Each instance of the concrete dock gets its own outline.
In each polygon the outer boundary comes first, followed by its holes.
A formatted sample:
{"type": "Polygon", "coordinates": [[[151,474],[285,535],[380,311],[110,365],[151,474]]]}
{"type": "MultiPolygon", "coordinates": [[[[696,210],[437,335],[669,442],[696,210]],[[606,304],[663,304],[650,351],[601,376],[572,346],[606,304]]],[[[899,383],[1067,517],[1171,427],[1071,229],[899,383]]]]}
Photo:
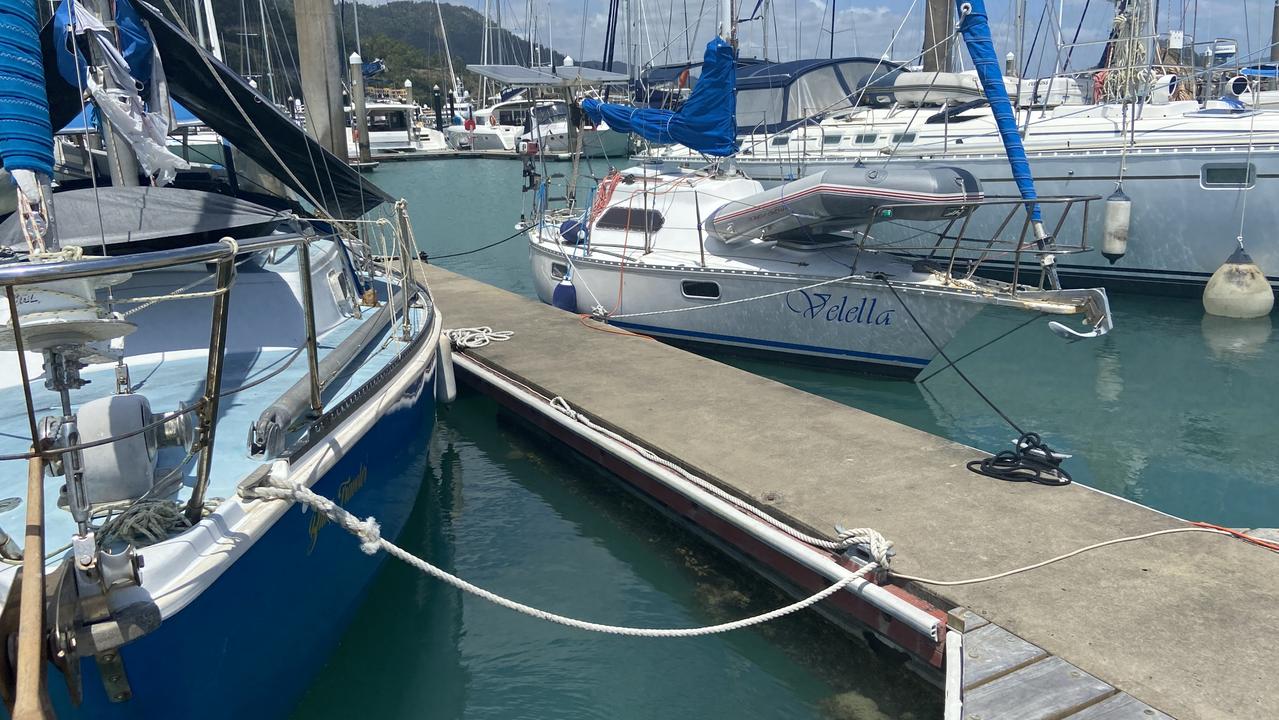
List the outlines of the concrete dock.
{"type": "MultiPolygon", "coordinates": [[[[965,463],[985,453],[648,339],[592,328],[590,321],[432,266],[422,266],[449,328],[489,325],[514,332],[512,340],[464,352],[467,358],[545,394],[557,396],[614,431],[807,531],[832,538],[834,525],[875,528],[895,543],[894,572],[945,580],[988,576],[1113,538],[1187,526],[1184,521],[1077,484],[1057,487],[1002,482],[967,471],[965,463]]],[[[898,582],[900,590],[950,613],[949,628],[963,634],[963,717],[977,720],[1001,718],[1207,718],[1279,718],[1279,683],[1273,681],[1279,623],[1279,554],[1228,537],[1195,531],[1106,547],[1052,565],[991,582],[953,586],[898,582]]]]}

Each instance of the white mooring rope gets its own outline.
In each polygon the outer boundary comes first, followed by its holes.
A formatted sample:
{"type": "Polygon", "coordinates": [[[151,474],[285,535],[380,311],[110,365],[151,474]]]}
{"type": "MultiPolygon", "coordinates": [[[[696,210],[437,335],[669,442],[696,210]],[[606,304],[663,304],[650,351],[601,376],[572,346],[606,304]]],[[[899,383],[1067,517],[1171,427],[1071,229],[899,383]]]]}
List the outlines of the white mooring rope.
{"type": "Polygon", "coordinates": [[[508,340],[514,335],[513,331],[496,331],[488,326],[473,327],[445,330],[444,334],[449,338],[454,348],[476,348],[483,347],[493,342],[500,342],[508,340]]]}
{"type": "MultiPolygon", "coordinates": [[[[500,606],[538,619],[582,630],[633,637],[664,638],[695,637],[729,632],[770,621],[810,607],[839,591],[880,567],[879,562],[871,562],[813,595],[791,604],[760,615],[711,626],[684,628],[642,628],[602,624],[576,619],[539,609],[501,596],[472,584],[416,556],[381,536],[379,523],[372,517],[361,520],[337,504],[294,481],[276,478],[272,475],[268,484],[244,490],[244,495],[265,499],[292,500],[314,509],[361,540],[361,550],[371,555],[381,550],[415,568],[452,586],[500,606]]],[[[887,563],[887,554],[880,556],[887,563]]]]}

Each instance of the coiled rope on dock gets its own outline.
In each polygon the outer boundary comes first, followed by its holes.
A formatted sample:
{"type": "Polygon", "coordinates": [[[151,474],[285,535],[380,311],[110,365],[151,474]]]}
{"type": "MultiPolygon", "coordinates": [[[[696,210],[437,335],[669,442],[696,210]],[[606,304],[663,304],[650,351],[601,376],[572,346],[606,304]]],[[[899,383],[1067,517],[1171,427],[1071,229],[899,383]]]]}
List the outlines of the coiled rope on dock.
{"type": "Polygon", "coordinates": [[[245,496],[266,499],[294,501],[313,509],[358,538],[362,552],[372,555],[381,550],[430,576],[494,604],[534,618],[581,630],[632,637],[659,638],[679,638],[704,636],[729,632],[764,623],[811,607],[867,575],[888,562],[887,544],[874,545],[883,551],[877,558],[880,562],[870,562],[816,593],[796,602],[759,615],[710,626],[682,628],[645,628],[611,625],[582,620],[539,609],[486,590],[441,569],[381,536],[380,525],[375,518],[369,517],[362,520],[333,501],[318,494],[298,482],[272,473],[267,480],[267,484],[243,490],[245,496]]]}
{"type": "Polygon", "coordinates": [[[488,326],[480,326],[476,327],[462,328],[445,330],[444,333],[449,339],[454,348],[460,348],[472,349],[486,346],[493,342],[500,342],[508,340],[514,335],[513,331],[497,331],[488,326]]]}

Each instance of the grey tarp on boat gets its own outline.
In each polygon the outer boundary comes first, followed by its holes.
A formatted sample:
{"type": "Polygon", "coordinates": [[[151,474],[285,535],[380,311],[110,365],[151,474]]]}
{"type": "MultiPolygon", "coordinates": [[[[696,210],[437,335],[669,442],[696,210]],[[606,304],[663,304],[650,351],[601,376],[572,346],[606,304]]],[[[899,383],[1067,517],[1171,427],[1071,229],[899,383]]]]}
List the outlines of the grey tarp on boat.
{"type": "MultiPolygon", "coordinates": [[[[251,202],[220,194],[196,190],[142,186],[89,188],[56,193],[54,207],[57,237],[62,246],[83,246],[89,254],[100,254],[99,246],[105,242],[109,254],[127,248],[129,252],[163,249],[191,243],[214,242],[223,237],[245,238],[267,234],[274,225],[292,216],[251,202]]],[[[20,252],[26,250],[18,216],[16,212],[0,224],[0,247],[9,247],[20,252]]]]}
{"type": "MultiPolygon", "coordinates": [[[[350,167],[345,158],[336,158],[227,66],[203,50],[159,11],[144,2],[132,3],[152,32],[166,73],[171,96],[239,150],[304,197],[311,199],[327,213],[338,218],[355,218],[393,198],[350,167]]],[[[58,72],[56,52],[57,36],[51,23],[42,31],[46,85],[52,124],[57,129],[72,121],[82,110],[79,88],[66,82],[58,72]]]]}

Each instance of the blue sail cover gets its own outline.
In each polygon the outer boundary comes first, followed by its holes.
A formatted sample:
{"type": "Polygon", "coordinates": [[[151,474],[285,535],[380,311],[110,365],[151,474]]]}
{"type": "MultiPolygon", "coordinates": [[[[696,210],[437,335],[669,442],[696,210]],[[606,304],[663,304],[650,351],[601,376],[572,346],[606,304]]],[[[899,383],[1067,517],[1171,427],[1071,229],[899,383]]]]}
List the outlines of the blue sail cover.
{"type": "Polygon", "coordinates": [[[0,160],[7,171],[28,170],[49,176],[53,174],[53,143],[36,9],[36,4],[27,0],[0,0],[0,84],[0,160]]]}
{"type": "Polygon", "coordinates": [[[678,143],[703,154],[720,157],[731,156],[737,152],[735,109],[736,105],[735,89],[736,79],[733,47],[717,36],[707,46],[701,75],[695,88],[677,112],[652,108],[638,108],[625,105],[605,103],[595,99],[585,99],[581,106],[594,123],[606,122],[611,129],[623,133],[634,133],[653,143],[663,144],[678,143]]]}
{"type": "MultiPolygon", "coordinates": [[[[1029,164],[1017,126],[1015,115],[1004,84],[1000,63],[993,46],[984,0],[957,0],[956,4],[960,14],[960,30],[994,116],[1019,191],[1023,199],[1034,200],[1037,196],[1029,164]],[[969,11],[964,14],[965,5],[969,11]]],[[[1034,222],[1042,221],[1039,204],[1027,204],[1034,222]]]]}

